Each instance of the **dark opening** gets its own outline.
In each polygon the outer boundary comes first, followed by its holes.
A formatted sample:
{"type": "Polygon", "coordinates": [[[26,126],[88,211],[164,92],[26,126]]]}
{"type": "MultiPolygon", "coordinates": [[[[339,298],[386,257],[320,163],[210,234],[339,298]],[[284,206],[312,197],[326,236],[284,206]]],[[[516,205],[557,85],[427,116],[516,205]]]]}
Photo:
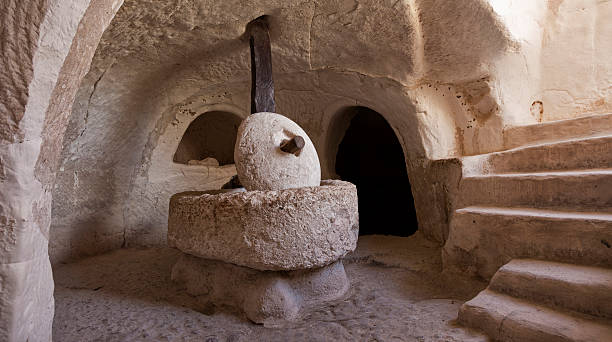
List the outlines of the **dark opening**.
{"type": "Polygon", "coordinates": [[[177,163],[188,164],[190,160],[201,160],[211,157],[216,159],[220,165],[230,164],[234,163],[233,152],[237,134],[237,130],[242,120],[239,116],[229,112],[217,111],[205,113],[196,118],[189,126],[183,136],[175,154],[173,160],[177,163]]]}
{"type": "Polygon", "coordinates": [[[365,107],[354,107],[348,109],[342,116],[351,122],[339,146],[336,158],[335,172],[344,180],[354,183],[357,187],[359,199],[360,235],[373,234],[408,236],[413,234],[418,229],[418,225],[411,188],[407,173],[403,150],[393,130],[384,118],[377,112],[365,107]]]}

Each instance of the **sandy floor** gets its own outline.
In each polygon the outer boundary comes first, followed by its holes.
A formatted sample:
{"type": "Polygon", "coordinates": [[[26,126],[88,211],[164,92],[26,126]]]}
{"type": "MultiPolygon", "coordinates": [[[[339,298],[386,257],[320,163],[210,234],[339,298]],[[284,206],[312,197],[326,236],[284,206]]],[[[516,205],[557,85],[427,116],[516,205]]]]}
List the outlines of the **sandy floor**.
{"type": "Polygon", "coordinates": [[[170,270],[180,253],[169,248],[125,249],[55,268],[56,291],[56,308],[53,332],[54,341],[68,342],[75,341],[312,341],[487,341],[481,334],[458,327],[453,321],[461,304],[475,295],[485,284],[440,273],[441,266],[439,248],[417,235],[409,238],[374,236],[361,237],[358,249],[345,259],[345,267],[352,284],[346,298],[303,313],[300,320],[275,329],[253,324],[241,315],[222,307],[194,307],[194,301],[170,280],[170,270]]]}

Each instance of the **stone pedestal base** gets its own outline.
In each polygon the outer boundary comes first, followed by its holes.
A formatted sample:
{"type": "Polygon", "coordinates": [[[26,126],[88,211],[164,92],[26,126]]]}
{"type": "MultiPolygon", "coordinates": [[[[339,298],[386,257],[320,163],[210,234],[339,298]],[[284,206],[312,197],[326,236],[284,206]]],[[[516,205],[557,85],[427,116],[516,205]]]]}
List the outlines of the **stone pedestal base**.
{"type": "Polygon", "coordinates": [[[286,271],[323,267],[343,257],[356,248],[359,232],[357,188],[352,183],[336,180],[324,180],[319,186],[270,191],[222,192],[214,194],[203,192],[187,192],[176,194],[170,198],[168,226],[168,245],[191,255],[206,259],[217,260],[259,270],[286,271]]]}
{"type": "Polygon", "coordinates": [[[194,296],[203,303],[212,303],[216,305],[228,305],[243,310],[247,317],[254,322],[270,325],[297,318],[300,310],[342,297],[349,288],[349,283],[341,260],[337,261],[327,266],[315,269],[288,271],[262,271],[218,261],[204,259],[185,254],[179,260],[172,270],[172,279],[185,285],[188,293],[194,296]]]}

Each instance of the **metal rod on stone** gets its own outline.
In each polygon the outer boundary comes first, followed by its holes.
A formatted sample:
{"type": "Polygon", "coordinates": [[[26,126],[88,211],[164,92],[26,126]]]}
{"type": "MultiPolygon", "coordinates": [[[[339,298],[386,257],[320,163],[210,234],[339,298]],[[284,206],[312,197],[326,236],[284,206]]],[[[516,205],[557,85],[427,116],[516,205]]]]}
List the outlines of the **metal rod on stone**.
{"type": "Polygon", "coordinates": [[[274,89],[274,85],[272,75],[272,70],[271,49],[269,33],[269,26],[264,15],[250,22],[247,28],[249,36],[251,57],[252,89],[251,87],[251,113],[266,112],[275,112],[274,89]]]}

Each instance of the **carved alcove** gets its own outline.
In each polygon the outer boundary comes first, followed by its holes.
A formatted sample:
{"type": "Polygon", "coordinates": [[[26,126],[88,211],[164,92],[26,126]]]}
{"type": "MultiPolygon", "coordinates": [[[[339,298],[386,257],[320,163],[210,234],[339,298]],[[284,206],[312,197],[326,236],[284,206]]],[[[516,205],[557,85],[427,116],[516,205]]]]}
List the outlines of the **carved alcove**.
{"type": "Polygon", "coordinates": [[[191,161],[199,161],[208,158],[215,158],[220,165],[234,164],[233,152],[236,139],[237,129],[243,119],[239,116],[230,112],[222,111],[211,111],[201,115],[191,122],[184,134],[173,157],[175,163],[187,164],[191,161]]]}

